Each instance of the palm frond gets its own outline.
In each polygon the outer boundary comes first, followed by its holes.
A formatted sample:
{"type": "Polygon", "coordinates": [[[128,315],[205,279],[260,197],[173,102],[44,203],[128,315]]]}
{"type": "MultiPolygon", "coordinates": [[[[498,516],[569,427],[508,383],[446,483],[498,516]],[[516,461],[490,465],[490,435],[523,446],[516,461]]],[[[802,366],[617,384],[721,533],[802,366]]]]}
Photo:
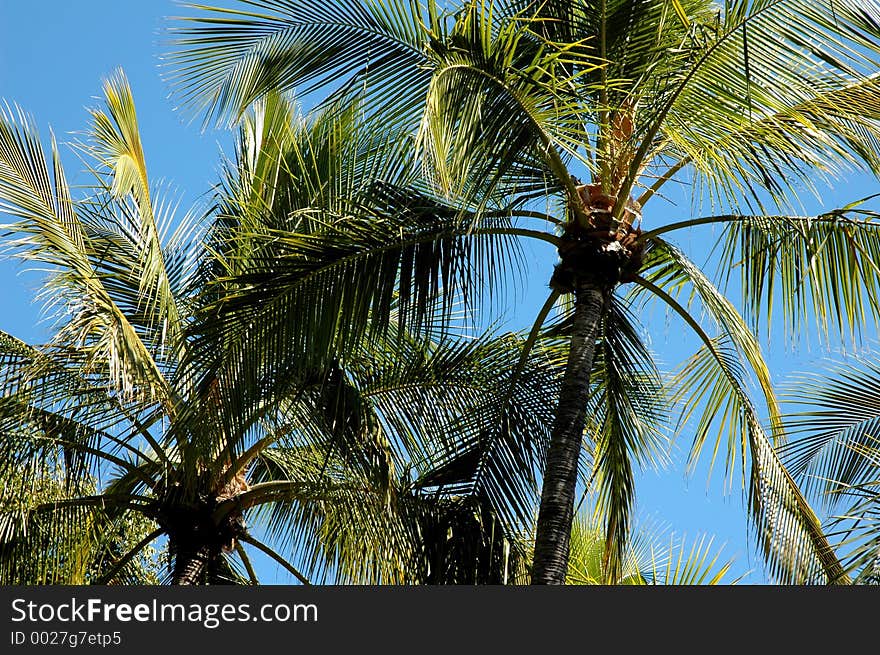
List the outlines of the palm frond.
{"type": "Polygon", "coordinates": [[[592,475],[597,491],[596,510],[606,521],[604,532],[606,538],[603,569],[612,581],[621,577],[631,528],[631,515],[635,498],[635,465],[659,464],[664,458],[667,394],[651,356],[641,339],[631,316],[620,301],[613,303],[600,328],[592,378],[593,393],[591,397],[587,433],[595,443],[592,475]]]}
{"type": "Polygon", "coordinates": [[[651,584],[672,585],[680,586],[687,585],[718,585],[729,571],[732,561],[719,562],[722,548],[713,552],[713,538],[702,536],[692,542],[689,549],[685,539],[675,540],[673,535],[668,546],[660,549],[652,545],[650,567],[646,575],[651,584]]]}
{"type": "Polygon", "coordinates": [[[421,445],[417,451],[408,445],[410,463],[416,477],[413,485],[423,493],[447,496],[472,495],[484,499],[500,519],[500,525],[509,537],[530,523],[537,504],[537,473],[542,467],[552,421],[550,408],[559,384],[562,368],[562,358],[557,344],[540,342],[533,350],[524,369],[516,373],[516,365],[524,341],[510,334],[490,340],[486,336],[469,344],[443,344],[433,352],[427,362],[431,376],[416,382],[411,372],[399,371],[412,380],[404,387],[397,386],[387,377],[375,390],[375,403],[382,419],[402,434],[411,434],[412,443],[421,445]]]}
{"type": "Polygon", "coordinates": [[[364,336],[386,334],[393,320],[415,329],[438,316],[447,321],[457,296],[469,307],[468,296],[492,287],[497,275],[496,258],[513,246],[509,215],[502,212],[473,231],[458,209],[412,184],[414,171],[406,162],[407,135],[380,133],[352,125],[351,114],[321,114],[306,124],[284,125],[294,115],[281,97],[268,98],[245,127],[238,166],[240,184],[229,186],[211,243],[217,243],[202,279],[211,280],[203,292],[199,320],[193,327],[194,364],[203,371],[218,371],[228,365],[233,376],[264,370],[268,363],[300,375],[323,368],[331,358],[348,356],[364,336]],[[274,148],[281,163],[267,163],[274,148]],[[274,135],[266,131],[269,125],[281,125],[274,135]]]}
{"type": "Polygon", "coordinates": [[[807,492],[816,492],[828,508],[837,507],[846,494],[846,490],[872,484],[877,474],[872,459],[865,456],[865,449],[873,449],[880,432],[880,363],[874,355],[868,353],[858,358],[836,361],[816,371],[797,374],[789,383],[786,398],[792,409],[786,417],[787,428],[792,439],[781,451],[781,455],[794,476],[800,481],[807,492]]]}
{"type": "Polygon", "coordinates": [[[713,550],[711,537],[702,536],[691,543],[665,530],[644,526],[633,528],[628,536],[616,574],[612,574],[607,568],[609,563],[606,554],[607,533],[598,513],[590,508],[575,515],[572,528],[570,564],[566,585],[720,585],[730,569],[731,561],[719,562],[722,548],[713,550]]]}
{"type": "Polygon", "coordinates": [[[703,30],[698,56],[668,79],[651,133],[658,138],[652,143],[642,142],[642,153],[672,157],[671,162],[689,162],[706,183],[705,187],[716,199],[736,204],[741,197],[761,208],[762,198],[770,198],[780,207],[798,196],[801,185],[811,189],[816,173],[832,175],[853,167],[875,166],[878,160],[878,101],[880,94],[874,74],[880,61],[879,33],[878,8],[853,0],[819,4],[805,0],[778,0],[758,3],[742,1],[727,3],[714,24],[703,30]]]}
{"type": "Polygon", "coordinates": [[[579,44],[560,44],[538,39],[531,17],[520,15],[500,25],[492,18],[496,9],[492,2],[466,2],[450,27],[438,17],[431,22],[433,72],[419,138],[440,189],[485,203],[494,193],[526,192],[565,189],[576,199],[564,160],[578,153],[591,139],[586,130],[591,109],[585,109],[578,96],[580,77],[602,66],[594,54],[585,54],[579,44]]]}
{"type": "Polygon", "coordinates": [[[8,109],[0,113],[0,210],[18,218],[18,222],[5,228],[18,237],[5,246],[24,260],[48,266],[52,273],[43,287],[53,295],[51,302],[72,316],[57,335],[58,343],[81,343],[83,350],[91,355],[89,364],[105,371],[113,386],[126,396],[166,399],[168,393],[167,382],[134,326],[116,304],[104,283],[106,276],[97,274],[95,261],[100,259],[100,245],[92,241],[71,197],[53,139],[51,158],[47,160],[32,122],[20,111],[16,114],[8,109]]]}
{"type": "Polygon", "coordinates": [[[723,434],[728,434],[726,460],[729,466],[738,459],[742,462],[743,474],[749,469],[748,495],[751,517],[764,556],[770,564],[770,573],[785,583],[819,582],[844,583],[849,581],[816,516],[774,449],[772,438],[779,440],[781,427],[777,422],[769,436],[765,431],[750,396],[738,350],[725,335],[713,340],[673,297],[648,281],[639,279],[640,283],[664,301],[689,324],[703,342],[701,349],[682,367],[673,384],[678,387],[677,400],[682,402],[682,419],[685,424],[695,412],[699,412],[691,454],[692,459],[702,451],[707,437],[714,425],[717,434],[712,460],[716,458],[723,434]]]}
{"type": "Polygon", "coordinates": [[[272,90],[286,91],[305,86],[304,93],[321,88],[330,88],[329,103],[361,88],[369,88],[374,99],[369,111],[381,113],[386,120],[412,121],[426,91],[430,74],[423,66],[425,59],[423,49],[426,40],[420,7],[412,2],[362,3],[343,0],[293,3],[269,0],[261,2],[246,2],[260,11],[188,5],[206,12],[202,16],[181,18],[177,26],[170,29],[174,51],[166,57],[171,69],[167,76],[181,102],[194,113],[204,113],[207,120],[229,118],[236,121],[251,103],[272,90]]]}
{"type": "Polygon", "coordinates": [[[730,271],[738,267],[743,299],[750,323],[756,326],[762,321],[769,324],[775,307],[781,309],[783,330],[790,340],[811,324],[827,339],[832,330],[841,335],[856,335],[865,323],[880,316],[880,308],[875,301],[880,285],[877,263],[879,259],[876,216],[874,212],[853,206],[814,216],[738,216],[725,225],[723,238],[725,242],[720,265],[730,271]]]}
{"type": "Polygon", "coordinates": [[[757,382],[767,408],[772,426],[778,426],[779,410],[769,371],[757,339],[733,304],[683,252],[669,242],[653,237],[652,246],[646,256],[645,268],[642,273],[646,280],[676,294],[690,287],[690,301],[698,297],[702,307],[740,353],[757,382]]]}

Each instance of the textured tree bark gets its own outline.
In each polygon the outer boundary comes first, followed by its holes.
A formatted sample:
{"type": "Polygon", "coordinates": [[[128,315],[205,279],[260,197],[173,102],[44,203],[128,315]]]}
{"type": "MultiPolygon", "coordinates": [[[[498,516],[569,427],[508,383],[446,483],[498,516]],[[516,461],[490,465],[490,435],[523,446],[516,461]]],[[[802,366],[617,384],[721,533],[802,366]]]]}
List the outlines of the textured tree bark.
{"type": "Polygon", "coordinates": [[[172,575],[172,584],[185,586],[203,584],[209,568],[216,554],[214,549],[206,545],[198,546],[189,544],[185,545],[179,544],[175,550],[174,568],[172,575]]]}
{"type": "Polygon", "coordinates": [[[575,309],[569,355],[550,441],[543,481],[540,508],[537,522],[531,583],[539,585],[564,584],[567,574],[577,477],[577,469],[586,419],[586,409],[590,388],[590,378],[598,329],[610,290],[607,286],[589,278],[579,280],[575,289],[575,309]]]}

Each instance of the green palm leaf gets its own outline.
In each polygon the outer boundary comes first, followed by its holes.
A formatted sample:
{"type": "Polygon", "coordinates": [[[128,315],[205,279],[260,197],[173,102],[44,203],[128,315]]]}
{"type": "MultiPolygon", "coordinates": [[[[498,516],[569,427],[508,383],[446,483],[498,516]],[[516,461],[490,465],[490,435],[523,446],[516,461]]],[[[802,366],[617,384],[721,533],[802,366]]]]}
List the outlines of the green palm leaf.
{"type": "Polygon", "coordinates": [[[249,3],[272,14],[211,7],[205,17],[181,19],[189,24],[171,29],[177,51],[167,58],[173,68],[168,78],[185,104],[198,113],[206,112],[217,119],[228,117],[237,120],[250,104],[270,91],[298,88],[303,85],[337,87],[333,99],[366,85],[375,93],[371,110],[411,121],[427,88],[429,73],[422,68],[424,35],[420,9],[413,3],[372,3],[363,5],[343,1],[303,3],[275,2],[249,3]],[[407,86],[407,93],[399,94],[398,85],[407,86]]]}

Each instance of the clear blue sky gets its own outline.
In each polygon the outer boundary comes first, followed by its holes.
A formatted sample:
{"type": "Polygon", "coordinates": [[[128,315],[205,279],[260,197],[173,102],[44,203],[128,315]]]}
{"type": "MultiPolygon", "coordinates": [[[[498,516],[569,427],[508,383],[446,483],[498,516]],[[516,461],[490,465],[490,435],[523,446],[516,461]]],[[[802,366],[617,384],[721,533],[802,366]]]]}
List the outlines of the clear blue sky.
{"type": "MultiPolygon", "coordinates": [[[[98,104],[102,78],[121,65],[133,86],[151,178],[165,178],[181,190],[182,207],[207,191],[216,177],[219,150],[231,143],[229,134],[217,131],[201,134],[198,124],[187,125],[175,111],[158,69],[166,16],[178,15],[184,11],[169,0],[44,0],[40,2],[0,0],[0,99],[18,103],[34,116],[43,134],[48,135],[47,126],[51,125],[59,141],[65,141],[88,124],[85,108],[98,104]]],[[[731,494],[723,491],[723,470],[717,468],[709,483],[704,466],[686,478],[682,464],[691,436],[683,433],[676,439],[672,466],[661,472],[648,471],[639,475],[637,517],[648,525],[663,525],[689,537],[705,533],[714,535],[716,544],[725,543],[724,557],[735,557],[733,577],[747,573],[744,582],[760,583],[765,580],[759,561],[748,544],[744,493],[735,485],[731,494]]],[[[46,332],[38,323],[39,307],[32,302],[38,276],[22,273],[20,265],[0,261],[0,328],[28,341],[40,342],[46,332]]],[[[530,264],[529,283],[506,311],[510,324],[528,328],[544,296],[553,262],[552,252],[526,249],[530,264]]],[[[658,360],[673,368],[698,346],[682,336],[684,329],[677,320],[661,313],[644,317],[658,360]]],[[[768,359],[777,382],[791,371],[810,366],[821,353],[814,338],[812,351],[802,346],[796,353],[778,343],[769,344],[768,359]]],[[[880,191],[880,184],[861,176],[831,193],[829,206],[880,191]]],[[[699,262],[713,237],[711,230],[677,235],[676,240],[699,262]]],[[[263,583],[290,582],[276,566],[261,560],[259,567],[263,583]]],[[[664,218],[685,218],[688,206],[676,208],[655,203],[652,211],[679,212],[664,218]]],[[[69,153],[64,159],[73,184],[80,166],[76,157],[69,153]]],[[[651,215],[645,216],[646,225],[651,225],[651,215]]]]}

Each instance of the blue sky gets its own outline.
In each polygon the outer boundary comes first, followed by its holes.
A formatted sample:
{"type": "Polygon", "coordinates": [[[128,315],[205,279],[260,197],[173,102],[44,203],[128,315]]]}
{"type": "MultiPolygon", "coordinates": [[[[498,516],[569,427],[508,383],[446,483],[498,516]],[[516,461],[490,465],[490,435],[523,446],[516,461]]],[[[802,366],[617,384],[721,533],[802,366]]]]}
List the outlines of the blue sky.
{"type": "MultiPolygon", "coordinates": [[[[181,207],[185,207],[209,189],[217,174],[220,149],[231,143],[230,134],[220,131],[201,132],[198,123],[188,124],[175,110],[159,72],[164,17],[185,11],[168,0],[132,1],[108,0],[47,0],[38,3],[15,0],[0,0],[0,99],[17,103],[33,115],[44,137],[50,124],[59,141],[68,141],[87,124],[86,107],[98,105],[102,78],[122,66],[133,86],[151,178],[164,178],[180,191],[181,207]]],[[[717,467],[709,482],[705,464],[687,477],[682,464],[691,440],[685,433],[675,440],[671,466],[661,472],[647,471],[639,475],[637,515],[641,523],[664,526],[692,538],[699,534],[713,535],[716,544],[726,543],[722,558],[735,557],[732,577],[744,575],[743,582],[759,583],[765,580],[759,563],[748,544],[744,493],[737,484],[727,494],[722,484],[723,470],[717,467]]],[[[20,264],[0,262],[0,328],[30,342],[41,342],[46,329],[38,323],[39,307],[32,301],[39,276],[22,272],[20,264]]],[[[547,250],[525,249],[530,268],[527,283],[508,304],[505,316],[510,325],[527,328],[544,299],[554,257],[547,250]]],[[[657,311],[643,318],[659,360],[673,368],[698,346],[682,336],[684,328],[676,319],[657,311]]],[[[806,341],[795,351],[778,341],[768,344],[767,356],[776,381],[782,381],[791,371],[811,367],[823,353],[814,338],[809,348],[806,341]]],[[[860,198],[880,190],[875,180],[860,176],[830,193],[828,204],[860,198]]],[[[676,241],[700,262],[714,239],[711,229],[677,235],[676,241]]],[[[264,583],[290,581],[275,565],[262,561],[259,568],[264,583]]],[[[653,212],[679,212],[662,218],[686,218],[688,207],[654,203],[653,212]]],[[[76,184],[80,163],[70,151],[64,157],[72,184],[76,184]]]]}

